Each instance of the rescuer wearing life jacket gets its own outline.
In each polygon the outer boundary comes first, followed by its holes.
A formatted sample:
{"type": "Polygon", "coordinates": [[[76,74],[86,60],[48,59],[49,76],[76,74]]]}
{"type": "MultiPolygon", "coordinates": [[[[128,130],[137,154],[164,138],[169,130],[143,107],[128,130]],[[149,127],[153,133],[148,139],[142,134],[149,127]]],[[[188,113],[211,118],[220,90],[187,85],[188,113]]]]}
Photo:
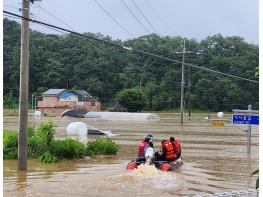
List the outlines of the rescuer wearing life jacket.
{"type": "Polygon", "coordinates": [[[152,142],[149,142],[149,146],[146,150],[145,152],[145,156],[146,162],[144,163],[150,165],[153,164],[154,160],[154,147],[152,142]]]}
{"type": "Polygon", "coordinates": [[[164,142],[163,140],[162,147],[162,151],[163,157],[166,161],[171,162],[175,160],[176,158],[175,150],[173,145],[170,141],[166,140],[164,142]]]}
{"type": "Polygon", "coordinates": [[[146,151],[149,146],[149,142],[152,142],[153,136],[151,135],[147,135],[143,141],[141,142],[140,143],[138,147],[138,156],[136,160],[136,162],[145,162],[146,160],[145,155],[146,151]]]}
{"type": "Polygon", "coordinates": [[[174,138],[175,137],[170,137],[170,142],[173,144],[176,156],[176,159],[180,158],[181,154],[181,145],[179,140],[174,138]]]}

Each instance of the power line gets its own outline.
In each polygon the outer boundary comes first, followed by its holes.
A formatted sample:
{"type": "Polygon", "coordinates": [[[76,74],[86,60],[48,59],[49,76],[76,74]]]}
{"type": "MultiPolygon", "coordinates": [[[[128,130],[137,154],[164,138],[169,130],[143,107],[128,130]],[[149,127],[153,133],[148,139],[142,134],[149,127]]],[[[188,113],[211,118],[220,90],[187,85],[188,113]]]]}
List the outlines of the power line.
{"type": "MultiPolygon", "coordinates": [[[[129,65],[135,66],[135,65],[124,60],[118,56],[117,56],[112,52],[111,52],[108,50],[107,50],[99,45],[94,45],[98,48],[120,60],[123,63],[125,63],[129,65]]],[[[76,30],[61,19],[60,19],[53,14],[49,12],[44,9],[43,10],[47,13],[53,17],[57,19],[65,25],[70,28],[76,31],[76,30]]],[[[154,73],[147,72],[144,68],[140,67],[137,69],[139,69],[145,73],[146,73],[150,74],[155,77],[160,79],[163,78],[156,75],[152,74],[154,73]]],[[[57,30],[53,28],[46,26],[44,27],[46,27],[59,32],[62,33],[62,31],[57,30]]],[[[176,81],[167,80],[170,82],[174,83],[176,81]]],[[[38,6],[40,8],[41,8],[39,4],[38,6]]],[[[93,43],[95,42],[92,39],[93,43]]],[[[40,16],[39,18],[41,19],[40,16]]]]}
{"type": "Polygon", "coordinates": [[[121,0],[121,1],[126,8],[127,8],[130,13],[136,20],[143,28],[147,33],[151,33],[150,32],[144,25],[137,17],[133,12],[128,6],[125,2],[125,0],[121,0]]]}
{"type": "MultiPolygon", "coordinates": [[[[227,68],[223,69],[221,67],[219,71],[222,72],[224,72],[224,74],[226,70],[228,74],[235,75],[236,77],[236,71],[230,70],[232,71],[228,70],[231,68],[227,68]]],[[[239,77],[240,77],[247,78],[243,76],[244,75],[239,75],[239,77]]],[[[199,75],[201,73],[194,73],[199,75]]],[[[188,66],[190,65],[187,65],[187,63],[184,64],[188,66]]],[[[241,72],[243,71],[238,71],[241,72]]]]}
{"type": "Polygon", "coordinates": [[[144,0],[144,1],[153,12],[162,23],[166,25],[171,32],[171,33],[175,34],[174,31],[168,23],[157,13],[147,0],[144,0]]]}
{"type": "MultiPolygon", "coordinates": [[[[53,15],[43,8],[41,8],[40,4],[36,6],[35,4],[32,4],[33,7],[42,9],[42,10],[55,18],[64,24],[63,21],[53,15]]],[[[39,19],[43,21],[43,22],[47,22],[47,21],[38,15],[40,15],[39,11],[37,14],[33,13],[31,13],[32,18],[35,18],[35,20],[39,19]]],[[[43,25],[43,26],[53,30],[54,31],[56,31],[63,34],[65,32],[56,29],[56,28],[49,27],[45,25],[43,25]]]]}
{"type": "MultiPolygon", "coordinates": [[[[188,63],[184,63],[186,65],[190,66],[194,68],[196,68],[207,71],[223,75],[230,77],[236,78],[239,79],[248,81],[256,83],[260,83],[259,82],[254,80],[241,77],[226,73],[221,72],[219,71],[213,70],[203,66],[199,66],[192,64],[188,63]]],[[[127,49],[131,50],[148,55],[165,60],[177,63],[183,63],[179,61],[169,58],[154,54],[144,51],[143,51],[139,49],[135,49],[129,48],[127,49]]]]}
{"type": "Polygon", "coordinates": [[[2,4],[5,6],[19,11],[22,9],[20,8],[19,8],[6,4],[2,4]]]}
{"type": "Polygon", "coordinates": [[[39,5],[37,6],[42,10],[55,18],[63,24],[72,29],[75,31],[77,31],[75,29],[70,26],[61,19],[50,12],[45,9],[39,5]]]}
{"type": "Polygon", "coordinates": [[[95,3],[109,16],[119,27],[132,37],[134,37],[134,35],[133,35],[125,28],[109,13],[101,4],[99,4],[97,0],[94,0],[95,3]]]}
{"type": "Polygon", "coordinates": [[[135,0],[131,0],[133,4],[137,9],[143,17],[155,32],[157,32],[158,35],[160,35],[160,34],[156,29],[147,18],[143,13],[141,10],[134,1],[135,0]]]}
{"type": "MultiPolygon", "coordinates": [[[[130,63],[125,60],[124,60],[118,56],[117,56],[113,53],[107,50],[101,46],[99,45],[95,45],[95,47],[97,47],[109,54],[120,60],[122,62],[130,65],[135,66],[134,64],[130,63]]],[[[223,96],[228,97],[228,95],[224,94],[216,93],[212,93],[214,94],[209,93],[209,96],[218,97],[216,98],[221,98],[223,96]]],[[[161,79],[162,77],[155,75],[154,74],[147,71],[144,68],[140,67],[138,69],[144,72],[150,74],[155,77],[161,79]]],[[[52,28],[48,26],[44,25],[42,25],[53,30],[61,33],[63,32],[56,29],[57,28],[52,28]]],[[[249,100],[259,101],[257,100],[259,99],[252,97],[245,97],[249,100]]],[[[5,15],[5,16],[18,19],[20,18],[22,17],[20,17],[5,15]]],[[[168,81],[176,84],[180,84],[180,82],[172,81],[173,80],[168,80],[168,81]]],[[[167,100],[169,101],[157,101],[160,102],[174,102],[176,101],[171,101],[167,100]]],[[[243,93],[243,95],[250,95],[248,96],[252,95],[248,93],[243,93]]],[[[194,101],[194,103],[199,103],[198,101],[194,101]]],[[[62,22],[66,24],[64,21],[62,22]]],[[[69,25],[66,26],[70,27],[69,25]]],[[[177,101],[178,103],[180,102],[178,101],[177,101]]],[[[144,66],[146,66],[145,64],[144,66]]],[[[131,79],[130,77],[129,79],[131,79]]],[[[224,105],[226,105],[225,103],[224,105]]]]}
{"type": "MultiPolygon", "coordinates": [[[[4,10],[3,12],[10,15],[18,17],[25,20],[28,20],[32,22],[51,27],[67,32],[81,36],[97,41],[113,46],[127,50],[132,51],[150,56],[164,60],[176,63],[180,63],[181,64],[182,62],[177,60],[166,57],[148,52],[138,49],[128,47],[115,43],[104,40],[90,36],[86,35],[76,32],[63,28],[53,25],[32,19],[27,18],[10,12],[4,10]]],[[[190,66],[192,66],[191,67],[219,74],[234,78],[251,82],[256,83],[258,84],[259,82],[254,80],[245,78],[230,74],[226,73],[225,73],[211,69],[208,68],[203,66],[198,66],[193,64],[187,63],[184,64],[190,66]]]]}
{"type": "Polygon", "coordinates": [[[15,19],[22,19],[19,17],[13,16],[7,15],[9,14],[4,14],[5,17],[7,17],[15,19]]]}

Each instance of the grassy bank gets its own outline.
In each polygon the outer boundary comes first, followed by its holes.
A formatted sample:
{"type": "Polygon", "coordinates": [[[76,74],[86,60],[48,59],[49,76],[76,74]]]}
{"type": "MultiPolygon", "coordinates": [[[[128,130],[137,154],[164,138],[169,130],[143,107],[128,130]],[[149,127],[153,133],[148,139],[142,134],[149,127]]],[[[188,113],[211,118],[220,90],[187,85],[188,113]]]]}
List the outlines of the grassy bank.
{"type": "MultiPolygon", "coordinates": [[[[81,143],[77,140],[69,139],[60,140],[54,139],[55,130],[53,122],[46,123],[41,123],[38,128],[35,129],[29,125],[28,130],[28,158],[33,159],[37,159],[45,163],[57,162],[61,160],[68,159],[79,159],[86,156],[103,155],[113,155],[117,153],[119,149],[119,147],[112,139],[108,138],[100,138],[90,141],[86,144],[81,143]]],[[[4,159],[17,159],[18,151],[18,132],[10,132],[4,131],[3,138],[3,142],[4,146],[3,149],[4,155],[4,159]]]]}
{"type": "MultiPolygon", "coordinates": [[[[11,116],[19,116],[19,108],[10,109],[6,108],[4,108],[3,111],[3,115],[4,117],[11,116]]],[[[28,108],[28,113],[29,115],[32,114],[33,110],[30,108],[29,110],[28,108]]]]}

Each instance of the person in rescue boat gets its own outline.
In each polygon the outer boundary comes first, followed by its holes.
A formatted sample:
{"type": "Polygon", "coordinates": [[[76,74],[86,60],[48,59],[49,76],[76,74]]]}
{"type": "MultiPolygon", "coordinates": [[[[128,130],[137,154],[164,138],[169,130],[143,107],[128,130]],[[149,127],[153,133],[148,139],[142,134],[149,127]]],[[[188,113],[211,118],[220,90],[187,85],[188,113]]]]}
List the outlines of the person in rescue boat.
{"type": "Polygon", "coordinates": [[[143,141],[141,142],[140,143],[138,147],[138,156],[136,160],[136,162],[141,163],[141,162],[145,162],[146,160],[145,155],[146,151],[149,146],[149,142],[152,142],[153,136],[151,135],[147,135],[143,141]]]}
{"type": "Polygon", "coordinates": [[[154,163],[154,147],[152,142],[149,142],[149,147],[146,149],[145,154],[146,162],[144,163],[150,165],[154,163]]]}
{"type": "Polygon", "coordinates": [[[158,160],[165,161],[169,162],[169,163],[174,161],[176,160],[176,156],[173,144],[168,140],[163,140],[162,143],[162,154],[156,154],[156,159],[158,160]]]}
{"type": "Polygon", "coordinates": [[[170,141],[173,145],[175,152],[176,156],[176,160],[177,159],[181,157],[181,145],[179,140],[174,138],[175,137],[170,137],[170,141]]]}

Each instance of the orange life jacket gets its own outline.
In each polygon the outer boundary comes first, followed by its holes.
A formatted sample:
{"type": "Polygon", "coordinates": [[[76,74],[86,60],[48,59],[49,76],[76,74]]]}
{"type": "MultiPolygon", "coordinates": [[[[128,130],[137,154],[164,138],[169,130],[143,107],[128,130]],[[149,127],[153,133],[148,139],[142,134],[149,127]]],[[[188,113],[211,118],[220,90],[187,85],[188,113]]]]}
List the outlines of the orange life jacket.
{"type": "Polygon", "coordinates": [[[138,149],[138,156],[145,156],[144,151],[144,149],[146,144],[150,144],[148,142],[144,141],[143,141],[139,144],[138,149]]]}
{"type": "Polygon", "coordinates": [[[175,151],[178,155],[180,153],[181,149],[180,141],[178,140],[173,141],[172,143],[174,146],[175,151]]]}
{"type": "Polygon", "coordinates": [[[166,149],[166,153],[165,158],[168,159],[172,159],[176,158],[175,150],[173,144],[171,143],[167,140],[162,144],[162,147],[166,149]]]}

